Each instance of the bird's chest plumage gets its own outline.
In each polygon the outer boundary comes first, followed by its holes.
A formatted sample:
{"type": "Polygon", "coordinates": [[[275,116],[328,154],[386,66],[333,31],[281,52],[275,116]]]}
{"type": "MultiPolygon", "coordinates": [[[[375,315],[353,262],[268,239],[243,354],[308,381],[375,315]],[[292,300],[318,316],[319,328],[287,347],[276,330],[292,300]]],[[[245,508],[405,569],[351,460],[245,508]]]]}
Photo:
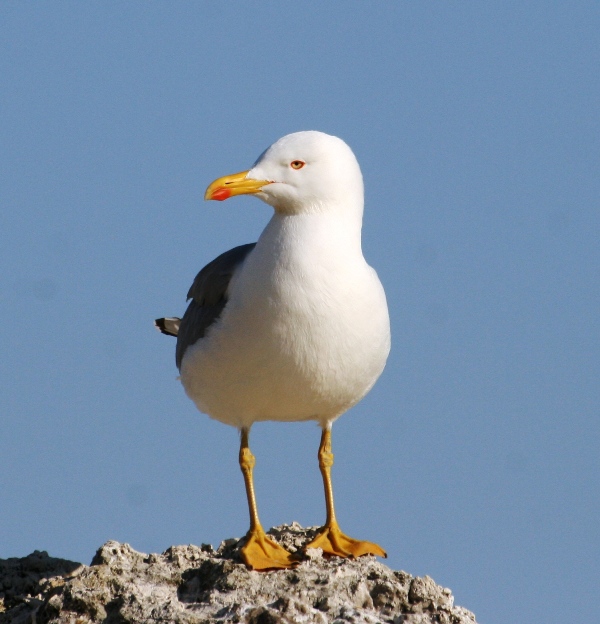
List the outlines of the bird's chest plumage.
{"type": "Polygon", "coordinates": [[[320,245],[318,240],[305,239],[303,246],[291,244],[288,238],[283,248],[274,241],[261,241],[231,283],[228,302],[221,319],[203,340],[191,349],[182,368],[182,380],[188,392],[202,410],[220,420],[241,426],[255,420],[326,420],[335,418],[363,397],[381,373],[389,350],[389,324],[383,291],[374,271],[367,266],[360,254],[353,256],[331,247],[320,245]]]}
{"type": "Polygon", "coordinates": [[[365,305],[368,293],[358,292],[352,281],[350,271],[347,276],[320,262],[294,261],[282,262],[274,270],[254,271],[251,283],[244,284],[240,297],[232,298],[231,314],[236,323],[245,324],[250,335],[255,336],[260,343],[257,348],[267,350],[273,359],[273,366],[290,365],[301,371],[305,369],[313,377],[319,372],[323,375],[328,369],[340,370],[353,347],[359,347],[365,337],[364,329],[361,325],[361,318],[366,312],[365,305]]]}

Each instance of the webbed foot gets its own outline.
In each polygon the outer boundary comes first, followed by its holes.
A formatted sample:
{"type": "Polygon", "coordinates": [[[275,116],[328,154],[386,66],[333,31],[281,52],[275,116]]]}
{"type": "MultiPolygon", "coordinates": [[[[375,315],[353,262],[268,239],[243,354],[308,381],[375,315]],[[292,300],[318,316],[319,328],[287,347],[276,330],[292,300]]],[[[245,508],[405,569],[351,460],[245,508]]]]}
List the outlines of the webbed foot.
{"type": "Polygon", "coordinates": [[[356,558],[366,554],[375,555],[386,558],[387,554],[381,547],[374,543],[366,541],[362,541],[351,538],[343,533],[337,524],[323,527],[322,531],[308,544],[303,548],[321,548],[324,554],[334,556],[356,558]]]}
{"type": "Polygon", "coordinates": [[[300,563],[298,557],[288,551],[267,536],[262,528],[258,528],[249,530],[247,535],[246,542],[241,549],[241,555],[244,562],[250,569],[256,570],[287,569],[295,567],[300,563]]]}

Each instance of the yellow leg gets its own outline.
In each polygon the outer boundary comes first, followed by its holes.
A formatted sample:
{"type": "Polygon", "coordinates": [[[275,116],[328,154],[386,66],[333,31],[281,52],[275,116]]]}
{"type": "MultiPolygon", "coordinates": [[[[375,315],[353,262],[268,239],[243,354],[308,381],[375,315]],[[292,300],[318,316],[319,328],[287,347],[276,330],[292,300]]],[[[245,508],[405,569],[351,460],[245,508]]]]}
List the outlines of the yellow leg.
{"type": "Polygon", "coordinates": [[[386,553],[381,547],[374,543],[354,539],[347,536],[340,530],[335,514],[331,476],[331,467],[334,462],[334,456],[331,450],[331,429],[327,426],[323,431],[318,455],[320,470],[323,478],[325,494],[327,516],[325,525],[316,537],[304,548],[321,548],[325,554],[343,557],[357,557],[368,554],[377,555],[383,557],[387,557],[386,553]]]}
{"type": "Polygon", "coordinates": [[[259,570],[279,569],[290,568],[299,564],[297,558],[274,541],[267,537],[259,521],[253,483],[253,470],[255,463],[255,457],[250,451],[248,443],[249,433],[248,429],[242,429],[239,462],[244,478],[250,515],[250,528],[246,536],[246,543],[241,549],[241,554],[244,561],[250,569],[259,570]]]}

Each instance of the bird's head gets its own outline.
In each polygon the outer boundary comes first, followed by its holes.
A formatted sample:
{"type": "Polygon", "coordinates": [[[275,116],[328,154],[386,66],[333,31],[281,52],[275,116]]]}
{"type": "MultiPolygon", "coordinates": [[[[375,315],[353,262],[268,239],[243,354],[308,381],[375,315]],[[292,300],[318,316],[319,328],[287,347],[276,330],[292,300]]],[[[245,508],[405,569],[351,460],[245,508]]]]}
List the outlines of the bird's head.
{"type": "Polygon", "coordinates": [[[215,180],[207,189],[205,199],[223,200],[235,195],[253,194],[272,206],[279,213],[294,214],[324,210],[329,206],[355,204],[362,211],[363,187],[361,171],[352,150],[339,138],[316,131],[305,131],[287,135],[280,139],[263,152],[251,169],[215,180]]]}

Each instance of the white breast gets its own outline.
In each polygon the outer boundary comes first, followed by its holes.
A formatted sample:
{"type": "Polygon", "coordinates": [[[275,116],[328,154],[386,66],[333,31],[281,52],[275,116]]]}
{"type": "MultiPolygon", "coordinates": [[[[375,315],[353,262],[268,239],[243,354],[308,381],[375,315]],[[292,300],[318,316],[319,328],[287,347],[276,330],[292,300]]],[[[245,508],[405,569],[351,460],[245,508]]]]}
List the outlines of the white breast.
{"type": "Polygon", "coordinates": [[[323,424],[333,420],[359,401],[369,390],[382,372],[390,347],[389,321],[384,291],[374,270],[367,265],[360,250],[360,231],[350,232],[332,216],[308,214],[289,217],[275,215],[241,269],[233,278],[229,290],[229,300],[221,318],[197,344],[189,348],[182,363],[181,380],[188,395],[202,411],[223,422],[240,427],[261,420],[295,421],[315,419],[323,424]]]}

